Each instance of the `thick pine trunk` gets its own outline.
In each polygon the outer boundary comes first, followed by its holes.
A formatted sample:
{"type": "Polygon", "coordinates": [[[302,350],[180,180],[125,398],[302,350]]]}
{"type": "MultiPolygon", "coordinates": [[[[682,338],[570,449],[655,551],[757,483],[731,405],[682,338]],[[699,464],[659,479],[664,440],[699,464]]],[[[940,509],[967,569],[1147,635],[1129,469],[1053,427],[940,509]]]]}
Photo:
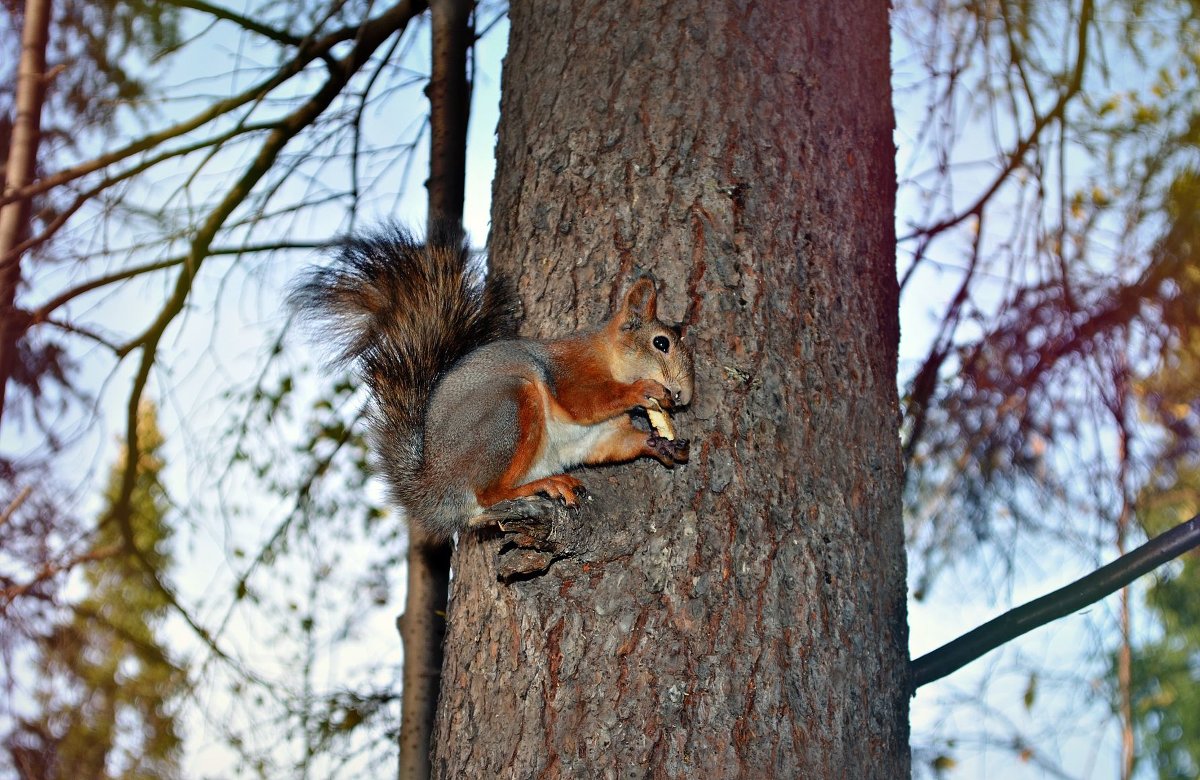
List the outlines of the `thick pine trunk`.
{"type": "Polygon", "coordinates": [[[582,2],[515,0],[504,87],[490,261],[519,280],[530,336],[550,336],[600,321],[613,301],[613,284],[646,269],[661,278],[660,313],[685,318],[698,361],[694,408],[675,419],[683,435],[693,437],[692,463],[672,473],[651,462],[580,473],[594,498],[582,513],[577,557],[557,561],[545,574],[508,585],[496,581],[494,540],[467,537],[457,550],[434,761],[438,777],[908,777],[905,585],[896,400],[897,297],[894,271],[892,114],[889,87],[887,4],[879,1],[827,2],[582,2]]]}

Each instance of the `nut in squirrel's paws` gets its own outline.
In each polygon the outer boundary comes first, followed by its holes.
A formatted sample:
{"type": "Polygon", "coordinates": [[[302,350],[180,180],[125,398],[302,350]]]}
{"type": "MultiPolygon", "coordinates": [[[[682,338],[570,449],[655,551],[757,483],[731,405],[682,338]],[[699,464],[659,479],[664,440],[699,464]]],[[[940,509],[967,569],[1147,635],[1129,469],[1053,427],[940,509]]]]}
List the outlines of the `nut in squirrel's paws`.
{"type": "Polygon", "coordinates": [[[648,419],[655,435],[663,438],[669,441],[673,441],[677,438],[669,415],[664,411],[656,400],[651,399],[649,404],[645,408],[648,419]]]}

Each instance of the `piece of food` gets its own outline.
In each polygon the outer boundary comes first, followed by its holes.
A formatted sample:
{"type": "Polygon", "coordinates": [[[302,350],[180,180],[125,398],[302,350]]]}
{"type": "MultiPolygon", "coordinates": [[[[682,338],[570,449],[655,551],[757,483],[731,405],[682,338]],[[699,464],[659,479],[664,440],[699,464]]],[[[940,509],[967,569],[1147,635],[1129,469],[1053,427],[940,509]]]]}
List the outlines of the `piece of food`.
{"type": "Polygon", "coordinates": [[[676,436],[669,416],[666,412],[662,410],[657,401],[651,401],[651,405],[646,406],[646,413],[652,428],[656,434],[670,441],[675,440],[676,436]]]}

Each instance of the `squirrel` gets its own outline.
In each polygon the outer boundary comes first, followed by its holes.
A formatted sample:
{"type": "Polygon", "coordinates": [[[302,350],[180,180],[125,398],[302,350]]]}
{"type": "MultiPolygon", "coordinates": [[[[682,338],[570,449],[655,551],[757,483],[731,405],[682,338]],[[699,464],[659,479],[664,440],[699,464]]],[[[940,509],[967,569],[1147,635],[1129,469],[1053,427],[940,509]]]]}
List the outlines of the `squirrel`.
{"type": "Polygon", "coordinates": [[[516,337],[515,297],[508,280],[473,266],[465,236],[456,226],[433,225],[424,243],[399,226],[389,225],[341,241],[331,266],[311,268],[292,289],[288,300],[296,312],[316,322],[339,345],[334,364],[355,364],[371,395],[367,415],[369,440],[392,502],[404,508],[412,522],[439,540],[465,529],[503,523],[503,513],[488,511],[502,502],[544,494],[574,507],[582,482],[564,471],[576,466],[625,462],[647,455],[670,467],[688,461],[689,442],[653,428],[662,411],[688,406],[693,393],[693,364],[680,327],[658,320],[656,283],[643,275],[629,287],[617,312],[600,327],[549,341],[516,337]],[[652,429],[645,432],[634,425],[631,410],[650,409],[652,429]]]}

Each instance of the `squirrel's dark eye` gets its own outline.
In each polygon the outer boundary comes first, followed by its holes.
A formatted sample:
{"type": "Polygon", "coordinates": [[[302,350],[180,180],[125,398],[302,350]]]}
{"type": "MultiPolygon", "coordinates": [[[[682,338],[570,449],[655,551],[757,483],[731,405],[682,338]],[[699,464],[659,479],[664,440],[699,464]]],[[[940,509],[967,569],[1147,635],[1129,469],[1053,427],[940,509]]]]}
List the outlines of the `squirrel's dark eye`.
{"type": "Polygon", "coordinates": [[[667,337],[661,335],[654,337],[652,343],[655,348],[664,353],[668,353],[670,348],[670,342],[667,337]]]}

